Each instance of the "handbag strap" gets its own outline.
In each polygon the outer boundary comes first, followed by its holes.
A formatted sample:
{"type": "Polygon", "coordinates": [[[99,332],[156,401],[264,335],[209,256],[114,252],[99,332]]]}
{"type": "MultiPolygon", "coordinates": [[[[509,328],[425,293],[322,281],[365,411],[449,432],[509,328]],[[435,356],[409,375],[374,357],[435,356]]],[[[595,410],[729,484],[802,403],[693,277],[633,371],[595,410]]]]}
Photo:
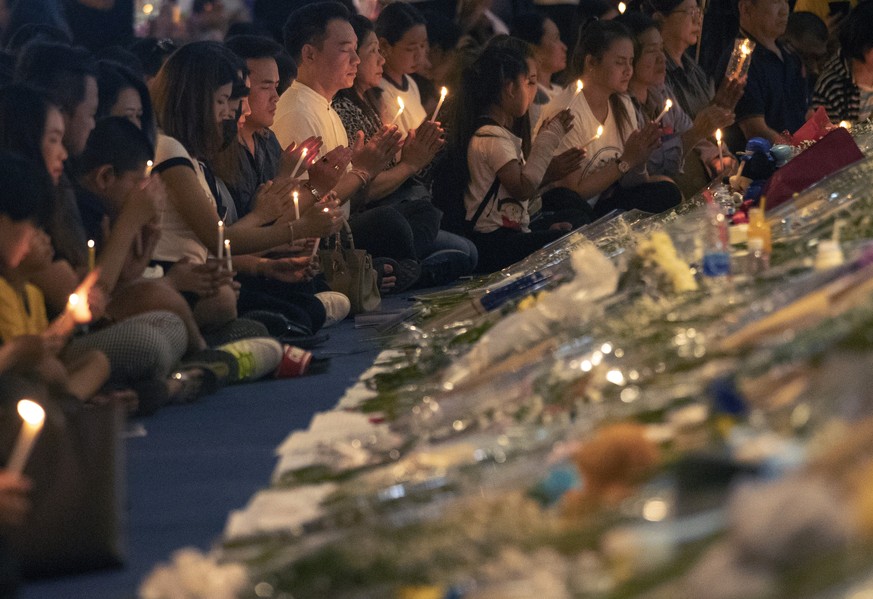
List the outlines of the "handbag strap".
{"type": "Polygon", "coordinates": [[[499,178],[495,176],[495,179],[484,198],[480,203],[477,209],[469,223],[470,228],[473,229],[487,206],[497,194],[499,189],[500,183],[499,178]]]}

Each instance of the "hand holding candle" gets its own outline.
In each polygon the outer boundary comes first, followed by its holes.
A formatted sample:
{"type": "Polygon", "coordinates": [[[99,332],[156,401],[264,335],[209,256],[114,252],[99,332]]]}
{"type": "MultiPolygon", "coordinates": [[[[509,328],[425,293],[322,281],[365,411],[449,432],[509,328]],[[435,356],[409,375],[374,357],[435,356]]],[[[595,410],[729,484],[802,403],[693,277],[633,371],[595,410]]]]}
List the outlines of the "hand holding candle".
{"type": "Polygon", "coordinates": [[[663,118],[672,107],[673,104],[671,99],[667,98],[664,108],[658,116],[654,121],[656,123],[660,123],[663,118]]]}
{"type": "Polygon", "coordinates": [[[404,111],[405,107],[403,100],[399,97],[397,97],[397,103],[399,107],[397,112],[390,124],[395,125],[397,121],[400,117],[404,111]]]}
{"type": "Polygon", "coordinates": [[[746,38],[741,41],[736,39],[727,72],[730,73],[729,79],[740,80],[745,77],[748,71],[751,56],[755,47],[755,43],[746,38]]]}
{"type": "Polygon", "coordinates": [[[22,421],[22,427],[6,467],[7,470],[17,474],[21,474],[44,424],[45,413],[42,407],[35,402],[27,399],[21,399],[16,406],[22,421]]]}
{"type": "Polygon", "coordinates": [[[438,114],[448,93],[447,87],[442,86],[440,93],[440,98],[432,116],[430,120],[431,122],[435,122],[438,114]]]}

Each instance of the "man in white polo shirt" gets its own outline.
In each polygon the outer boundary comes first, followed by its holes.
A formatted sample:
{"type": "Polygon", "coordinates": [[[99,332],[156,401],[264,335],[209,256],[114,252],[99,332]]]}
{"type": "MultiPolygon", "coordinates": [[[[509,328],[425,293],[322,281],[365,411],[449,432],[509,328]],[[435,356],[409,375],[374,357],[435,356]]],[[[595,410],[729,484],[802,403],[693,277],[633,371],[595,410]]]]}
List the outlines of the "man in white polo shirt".
{"type": "MultiPolygon", "coordinates": [[[[324,155],[338,147],[349,147],[349,140],[342,122],[331,106],[331,102],[337,91],[353,86],[360,60],[356,52],[357,39],[349,20],[351,15],[344,6],[336,2],[321,2],[304,6],[291,14],[284,27],[285,47],[298,65],[298,79],[280,96],[272,129],[283,148],[294,142],[298,144],[311,136],[320,136],[323,142],[318,158],[324,160],[324,155]]],[[[385,127],[365,145],[361,137],[353,141],[351,163],[333,188],[344,205],[348,216],[348,201],[377,174],[381,172],[399,148],[401,136],[396,127],[385,127]]],[[[321,190],[307,184],[316,201],[329,190],[321,190]]]]}

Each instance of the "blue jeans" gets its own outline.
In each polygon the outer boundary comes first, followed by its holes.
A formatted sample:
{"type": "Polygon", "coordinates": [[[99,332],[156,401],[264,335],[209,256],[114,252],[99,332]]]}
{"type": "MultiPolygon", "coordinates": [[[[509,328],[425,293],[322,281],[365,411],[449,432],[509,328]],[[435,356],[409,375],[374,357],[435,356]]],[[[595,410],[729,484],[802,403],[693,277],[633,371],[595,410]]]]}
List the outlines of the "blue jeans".
{"type": "Polygon", "coordinates": [[[476,267],[478,260],[478,250],[475,244],[470,240],[462,236],[443,230],[439,230],[435,239],[424,255],[424,258],[435,252],[443,250],[456,250],[462,252],[467,255],[467,270],[466,274],[471,274],[476,267]]]}

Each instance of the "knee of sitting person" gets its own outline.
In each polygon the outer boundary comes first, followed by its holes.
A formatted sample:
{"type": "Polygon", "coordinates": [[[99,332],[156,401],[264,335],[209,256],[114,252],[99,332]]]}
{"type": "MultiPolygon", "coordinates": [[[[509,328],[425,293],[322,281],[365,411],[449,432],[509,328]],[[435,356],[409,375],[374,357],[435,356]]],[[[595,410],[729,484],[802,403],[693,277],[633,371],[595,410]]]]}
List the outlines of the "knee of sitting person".
{"type": "Polygon", "coordinates": [[[228,286],[222,286],[215,296],[200,299],[194,307],[193,311],[196,322],[202,332],[212,330],[231,322],[237,318],[237,298],[233,289],[228,286]]]}
{"type": "Polygon", "coordinates": [[[117,318],[121,316],[128,316],[154,310],[167,310],[181,315],[180,311],[190,311],[190,307],[182,295],[174,288],[162,279],[155,279],[149,280],[143,279],[114,294],[110,308],[110,312],[117,318]]]}

